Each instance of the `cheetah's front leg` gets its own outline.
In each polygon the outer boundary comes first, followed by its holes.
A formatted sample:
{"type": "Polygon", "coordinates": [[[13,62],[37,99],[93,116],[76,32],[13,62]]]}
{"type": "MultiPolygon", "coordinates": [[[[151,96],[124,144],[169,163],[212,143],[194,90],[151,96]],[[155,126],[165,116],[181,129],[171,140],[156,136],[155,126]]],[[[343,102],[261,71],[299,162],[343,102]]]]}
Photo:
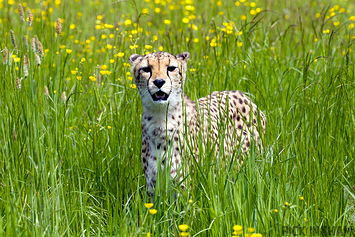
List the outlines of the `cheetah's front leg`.
{"type": "Polygon", "coordinates": [[[165,144],[160,144],[159,142],[157,146],[155,142],[151,144],[143,138],[142,149],[142,162],[144,171],[149,194],[150,194],[152,202],[154,202],[154,191],[156,183],[158,176],[158,162],[161,166],[160,171],[161,171],[160,175],[167,175],[164,171],[169,172],[169,175],[173,181],[180,182],[182,181],[181,155],[179,151],[178,142],[170,143],[170,147],[165,144]]]}

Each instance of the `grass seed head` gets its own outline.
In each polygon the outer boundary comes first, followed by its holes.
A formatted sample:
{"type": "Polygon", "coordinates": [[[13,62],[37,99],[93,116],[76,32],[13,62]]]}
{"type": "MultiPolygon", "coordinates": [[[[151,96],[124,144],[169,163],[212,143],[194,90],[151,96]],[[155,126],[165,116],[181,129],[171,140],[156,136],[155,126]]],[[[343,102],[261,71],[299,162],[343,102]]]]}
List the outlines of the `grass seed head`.
{"type": "Polygon", "coordinates": [[[35,42],[36,51],[38,52],[38,46],[39,48],[38,43],[39,41],[37,35],[34,36],[35,42]]]}
{"type": "Polygon", "coordinates": [[[23,68],[24,76],[27,77],[28,77],[28,70],[30,66],[29,58],[28,57],[27,52],[24,56],[23,64],[23,68]]]}
{"type": "Polygon", "coordinates": [[[67,98],[66,95],[65,91],[64,90],[61,96],[61,100],[62,98],[63,103],[65,103],[67,98]]]}
{"type": "Polygon", "coordinates": [[[27,53],[24,55],[24,61],[23,62],[24,66],[28,67],[28,69],[30,65],[29,60],[27,53]]]}
{"type": "Polygon", "coordinates": [[[26,52],[29,52],[29,48],[28,41],[26,36],[23,36],[23,40],[25,47],[26,52]]]}
{"type": "Polygon", "coordinates": [[[44,54],[43,56],[43,47],[41,42],[39,40],[37,43],[37,48],[38,56],[39,54],[40,58],[43,58],[44,54]]]}
{"type": "Polygon", "coordinates": [[[35,61],[36,65],[39,65],[37,66],[41,65],[41,60],[38,54],[36,52],[35,55],[35,61]]]}
{"type": "Polygon", "coordinates": [[[33,17],[30,9],[28,9],[28,22],[29,26],[31,26],[33,21],[33,17]]]}
{"type": "Polygon", "coordinates": [[[31,41],[31,45],[32,51],[36,54],[37,53],[36,38],[32,38],[31,41]]]}
{"type": "Polygon", "coordinates": [[[21,88],[21,82],[19,78],[17,76],[16,81],[16,86],[19,91],[21,88]]]}
{"type": "Polygon", "coordinates": [[[19,4],[18,8],[20,20],[23,22],[25,22],[24,12],[23,8],[21,4],[19,4]]]}
{"type": "Polygon", "coordinates": [[[49,97],[49,91],[47,87],[48,86],[44,86],[44,93],[46,97],[49,97]]]}
{"type": "Polygon", "coordinates": [[[62,19],[58,18],[56,24],[56,32],[58,36],[61,34],[61,20],[62,19]]]}
{"type": "Polygon", "coordinates": [[[16,46],[16,42],[14,32],[13,30],[10,30],[10,35],[11,41],[14,46],[15,48],[16,46]]]}
{"type": "Polygon", "coordinates": [[[3,51],[3,64],[5,64],[6,65],[8,61],[8,50],[6,46],[3,51]]]}

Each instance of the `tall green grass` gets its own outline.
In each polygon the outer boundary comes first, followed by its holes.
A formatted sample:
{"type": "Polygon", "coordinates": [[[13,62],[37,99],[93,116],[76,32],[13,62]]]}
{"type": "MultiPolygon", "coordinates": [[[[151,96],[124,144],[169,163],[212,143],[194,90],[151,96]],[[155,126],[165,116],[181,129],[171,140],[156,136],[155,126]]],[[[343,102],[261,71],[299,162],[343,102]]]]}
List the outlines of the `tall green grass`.
{"type": "MultiPolygon", "coordinates": [[[[233,236],[233,225],[242,225],[245,233],[250,226],[264,236],[293,235],[285,231],[286,227],[305,227],[302,235],[327,235],[327,227],[335,226],[344,229],[355,225],[350,220],[353,210],[344,197],[344,189],[355,185],[354,68],[354,4],[349,1],[255,1],[256,7],[230,1],[122,1],[118,2],[96,1],[48,1],[23,2],[25,13],[29,7],[35,18],[31,27],[19,20],[18,1],[0,1],[0,51],[8,47],[10,56],[14,55],[21,61],[4,64],[0,59],[0,234],[6,236],[145,236],[148,232],[153,236],[179,236],[179,224],[188,224],[190,236],[233,236]],[[141,119],[142,109],[139,95],[131,80],[128,58],[129,54],[159,51],[159,47],[174,54],[189,50],[191,57],[185,92],[194,100],[217,90],[240,90],[247,93],[267,116],[267,126],[264,141],[264,154],[253,148],[242,166],[235,160],[216,157],[212,153],[200,154],[203,165],[196,163],[187,175],[185,188],[170,182],[167,174],[159,174],[156,201],[153,208],[158,211],[153,216],[143,204],[149,202],[141,162],[141,119]],[[35,65],[34,51],[29,50],[30,66],[28,78],[23,77],[23,57],[26,52],[22,38],[26,34],[29,40],[37,35],[46,52],[40,66],[35,65]],[[56,37],[55,24],[58,17],[62,19],[62,34],[56,37]],[[11,29],[15,32],[17,47],[12,45],[9,33],[11,29]],[[234,22],[231,35],[224,30],[230,21],[234,22]],[[16,78],[21,79],[21,89],[16,88],[16,78]],[[262,9],[257,15],[251,15],[251,10],[262,9]],[[49,88],[49,96],[44,95],[44,85],[49,88]],[[63,90],[67,93],[64,102],[61,97],[63,90]],[[189,23],[183,23],[182,19],[190,17],[189,23]],[[172,22],[168,25],[163,23],[166,18],[172,22]],[[217,44],[214,48],[211,43],[214,38],[217,44]],[[112,29],[104,24],[115,25],[112,29]],[[103,75],[100,71],[112,72],[103,75]]],[[[354,190],[349,190],[350,196],[355,197],[354,190]]],[[[348,231],[347,236],[353,236],[354,231],[348,231]]]]}

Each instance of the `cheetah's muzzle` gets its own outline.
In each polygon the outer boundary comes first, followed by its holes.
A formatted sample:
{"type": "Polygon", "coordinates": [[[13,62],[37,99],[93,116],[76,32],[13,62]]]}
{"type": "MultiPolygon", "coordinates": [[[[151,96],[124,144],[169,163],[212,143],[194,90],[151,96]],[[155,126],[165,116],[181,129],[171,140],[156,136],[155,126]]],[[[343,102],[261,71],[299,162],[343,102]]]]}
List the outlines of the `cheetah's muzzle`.
{"type": "Polygon", "coordinates": [[[156,93],[152,95],[153,101],[166,101],[168,98],[170,96],[162,91],[160,91],[156,92],[156,93]]]}

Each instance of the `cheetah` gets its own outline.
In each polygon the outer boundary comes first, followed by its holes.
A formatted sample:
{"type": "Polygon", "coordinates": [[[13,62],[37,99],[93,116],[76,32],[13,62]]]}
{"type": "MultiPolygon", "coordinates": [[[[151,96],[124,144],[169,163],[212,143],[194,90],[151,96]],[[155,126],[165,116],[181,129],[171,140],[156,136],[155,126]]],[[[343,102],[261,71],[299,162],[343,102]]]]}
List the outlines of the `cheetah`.
{"type": "MultiPolygon", "coordinates": [[[[175,56],[167,52],[157,52],[142,56],[134,53],[129,58],[135,83],[140,95],[143,107],[142,124],[142,163],[149,193],[154,203],[154,193],[159,163],[163,172],[166,163],[170,163],[170,175],[173,180],[181,180],[182,176],[181,166],[184,148],[189,144],[196,144],[197,138],[202,136],[203,140],[211,139],[214,143],[217,154],[221,149],[228,154],[239,149],[244,153],[249,149],[252,140],[257,141],[262,148],[258,127],[262,126],[262,132],[265,132],[266,118],[249,97],[239,91],[226,91],[216,92],[195,102],[190,99],[184,92],[183,86],[186,78],[187,62],[190,58],[190,53],[186,52],[175,56]],[[222,136],[224,140],[222,149],[217,141],[222,136]]],[[[198,153],[199,148],[193,145],[191,150],[198,153]]]]}

